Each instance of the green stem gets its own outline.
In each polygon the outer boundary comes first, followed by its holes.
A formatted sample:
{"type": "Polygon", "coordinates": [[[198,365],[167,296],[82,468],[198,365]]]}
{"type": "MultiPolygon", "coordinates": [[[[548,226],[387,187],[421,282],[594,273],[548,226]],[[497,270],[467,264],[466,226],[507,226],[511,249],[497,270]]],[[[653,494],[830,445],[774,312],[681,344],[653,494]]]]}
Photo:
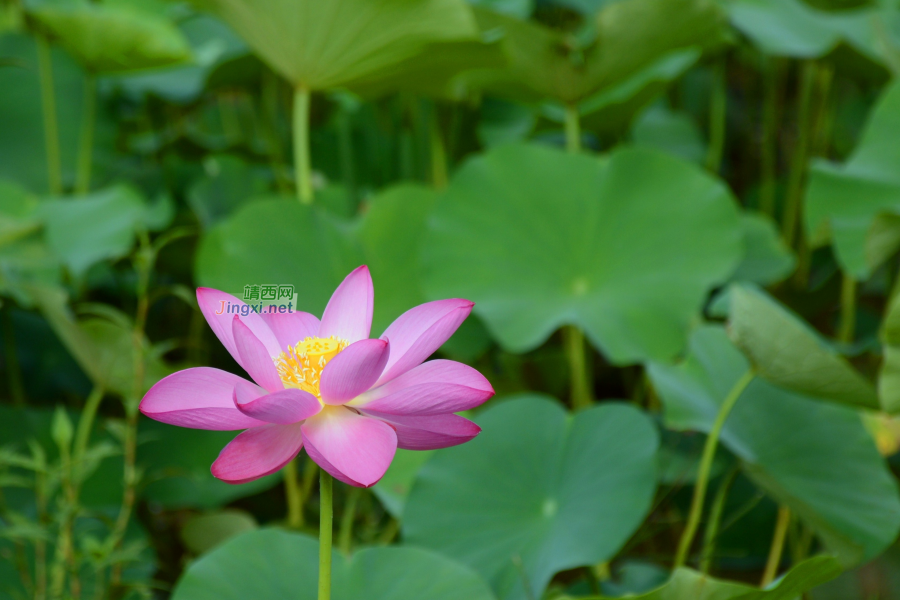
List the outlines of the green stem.
{"type": "MultiPolygon", "coordinates": [[[[47,569],[47,551],[45,539],[36,539],[35,544],[35,600],[45,600],[48,586],[47,569]]],[[[35,473],[35,502],[38,521],[42,526],[46,526],[47,522],[46,499],[46,475],[42,472],[35,473]]]]}
{"type": "Polygon", "coordinates": [[[301,204],[311,204],[313,200],[313,190],[311,176],[309,134],[310,104],[311,97],[310,90],[306,87],[301,85],[296,88],[294,93],[293,136],[295,165],[296,191],[301,204]]]}
{"type": "Polygon", "coordinates": [[[719,437],[727,418],[740,396],[753,379],[755,375],[752,369],[748,369],[736,382],[724,400],[706,440],[701,458],[691,504],[688,520],[678,546],[674,564],[674,569],[684,565],[695,534],[699,524],[710,473],[719,437]]]}
{"type": "Polygon", "coordinates": [[[761,212],[771,217],[775,217],[775,198],[776,194],[775,185],[777,165],[778,134],[777,121],[777,111],[780,82],[781,82],[779,64],[776,59],[771,59],[771,63],[765,74],[765,87],[762,114],[761,165],[761,177],[759,205],[761,212]]]}
{"type": "Polygon", "coordinates": [[[718,63],[715,68],[711,96],[709,123],[709,145],[705,163],[707,170],[713,173],[718,173],[721,165],[724,148],[726,121],[727,83],[724,57],[718,63]]]}
{"type": "Polygon", "coordinates": [[[574,105],[566,105],[565,110],[565,132],[566,148],[568,152],[576,153],[581,150],[581,140],[580,119],[578,107],[574,105]]]}
{"type": "MultiPolygon", "coordinates": [[[[145,390],[145,374],[146,365],[144,343],[144,335],[149,307],[149,283],[155,260],[155,255],[146,232],[141,232],[138,258],[135,262],[137,274],[137,304],[132,332],[133,360],[133,377],[131,394],[124,401],[126,424],[123,446],[123,496],[118,515],[111,533],[112,548],[118,548],[125,536],[135,502],[138,473],[136,467],[137,430],[140,400],[145,390]]],[[[110,580],[112,585],[119,585],[122,565],[118,564],[114,567],[110,580]]]]}
{"type": "Polygon", "coordinates": [[[787,530],[790,522],[791,513],[790,509],[784,506],[779,506],[778,513],[772,543],[763,575],[760,586],[763,588],[767,587],[774,579],[780,564],[787,530]]]}
{"type": "Polygon", "coordinates": [[[339,533],[339,539],[338,546],[342,553],[349,556],[352,545],[352,532],[354,520],[356,515],[357,507],[362,490],[360,488],[352,487],[347,498],[347,502],[342,515],[339,533]]]}
{"type": "Polygon", "coordinates": [[[704,534],[704,544],[700,570],[705,575],[709,573],[715,551],[716,539],[718,535],[723,512],[728,493],[739,471],[738,467],[733,467],[725,476],[720,484],[711,507],[710,516],[704,534]]]}
{"type": "Polygon", "coordinates": [[[440,123],[437,106],[432,105],[429,128],[432,182],[436,189],[443,189],[447,186],[448,178],[447,161],[446,150],[443,135],[440,127],[440,123]]]}
{"type": "Polygon", "coordinates": [[[303,495],[300,488],[297,475],[297,469],[299,462],[299,457],[289,462],[284,469],[283,473],[288,510],[287,523],[290,528],[297,529],[303,525],[303,516],[302,512],[303,499],[303,495]]]}
{"type": "Polygon", "coordinates": [[[331,592],[331,571],[333,523],[333,478],[323,468],[320,472],[320,501],[319,562],[318,600],[330,600],[331,592]]]}
{"type": "Polygon", "coordinates": [[[591,392],[590,372],[587,366],[587,349],[583,333],[577,327],[569,325],[563,329],[564,346],[566,355],[570,368],[571,404],[574,411],[590,407],[592,403],[591,392]]]}
{"type": "Polygon", "coordinates": [[[27,402],[25,394],[24,385],[18,355],[14,326],[8,304],[3,310],[4,343],[9,389],[12,399],[17,406],[24,406],[27,402]]]}
{"type": "Polygon", "coordinates": [[[787,191],[787,196],[782,225],[782,232],[785,243],[793,249],[796,239],[798,226],[800,221],[802,190],[809,148],[810,110],[812,90],[816,77],[816,66],[814,62],[809,61],[803,64],[797,110],[797,137],[792,158],[787,191]]]}
{"type": "Polygon", "coordinates": [[[840,318],[840,322],[838,334],[838,340],[843,343],[848,344],[852,343],[855,335],[856,311],[856,293],[857,283],[853,276],[844,272],[842,276],[840,318]]]}
{"type": "Polygon", "coordinates": [[[56,107],[51,53],[49,44],[43,36],[36,35],[39,75],[41,91],[46,156],[48,173],[48,186],[51,194],[57,195],[62,193],[62,183],[60,153],[56,107]]]}
{"type": "Polygon", "coordinates": [[[85,74],[81,131],[80,136],[75,191],[76,195],[82,195],[87,194],[90,188],[92,161],[93,143],[96,115],[96,79],[92,73],[85,74]]]}
{"type": "Polygon", "coordinates": [[[73,461],[76,472],[77,478],[80,482],[80,475],[79,470],[83,465],[84,456],[86,452],[93,423],[104,394],[104,390],[99,386],[95,386],[88,397],[82,410],[77,427],[73,449],[73,461]]]}

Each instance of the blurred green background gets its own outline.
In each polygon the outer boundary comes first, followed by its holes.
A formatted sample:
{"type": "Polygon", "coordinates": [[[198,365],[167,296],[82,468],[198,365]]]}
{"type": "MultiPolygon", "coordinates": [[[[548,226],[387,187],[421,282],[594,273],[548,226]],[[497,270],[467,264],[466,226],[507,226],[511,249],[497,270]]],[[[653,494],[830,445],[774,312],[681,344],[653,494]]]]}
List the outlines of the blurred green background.
{"type": "Polygon", "coordinates": [[[477,302],[473,315],[437,354],[478,367],[498,393],[472,416],[485,431],[469,445],[433,452],[400,451],[384,480],[370,491],[336,485],[336,599],[534,600],[576,598],[862,600],[900,598],[900,498],[896,478],[900,401],[900,85],[900,7],[895,0],[439,0],[0,0],[0,598],[89,598],[260,599],[315,596],[317,511],[316,468],[303,454],[288,467],[304,494],[304,512],[288,520],[282,472],[238,487],[214,480],[208,467],[234,433],[186,430],[150,421],[136,411],[141,396],[161,376],[199,364],[242,372],[212,334],[195,304],[194,288],[207,285],[239,295],[247,285],[294,285],[300,309],[319,315],[337,284],[357,265],[369,264],[376,288],[373,336],[409,307],[428,300],[461,296],[477,302]],[[721,436],[706,479],[698,465],[709,431],[721,436]],[[689,535],[692,498],[705,500],[695,536],[689,535]],[[734,391],[736,403],[723,427],[714,420],[734,391]]]}

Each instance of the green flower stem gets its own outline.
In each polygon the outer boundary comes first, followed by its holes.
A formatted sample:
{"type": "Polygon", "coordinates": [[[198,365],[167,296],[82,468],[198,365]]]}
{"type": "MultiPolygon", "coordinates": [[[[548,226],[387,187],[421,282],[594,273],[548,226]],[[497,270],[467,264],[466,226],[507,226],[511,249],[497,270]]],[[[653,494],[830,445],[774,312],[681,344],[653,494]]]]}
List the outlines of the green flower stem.
{"type": "Polygon", "coordinates": [[[802,190],[809,149],[809,143],[811,103],[812,91],[816,77],[816,66],[814,62],[810,61],[803,64],[797,110],[797,137],[794,147],[789,177],[786,202],[782,224],[782,232],[785,243],[793,249],[796,240],[798,227],[800,220],[802,190]]]}
{"type": "MultiPolygon", "coordinates": [[[[144,337],[149,305],[149,284],[156,256],[146,231],[139,234],[140,244],[134,261],[137,274],[137,304],[132,332],[133,376],[131,395],[123,400],[126,422],[123,444],[123,478],[124,486],[122,500],[117,518],[111,534],[112,548],[118,548],[123,541],[136,499],[136,489],[138,477],[136,466],[137,431],[140,400],[145,390],[146,367],[144,337]]],[[[121,565],[117,564],[113,569],[110,581],[112,586],[118,585],[121,577],[121,565]]]]}
{"type": "Polygon", "coordinates": [[[303,524],[303,495],[298,481],[297,472],[299,464],[299,456],[289,462],[283,470],[283,474],[287,504],[288,511],[287,520],[288,527],[295,529],[300,528],[303,524]]]}
{"type": "Polygon", "coordinates": [[[296,88],[294,93],[293,134],[296,186],[298,198],[302,204],[311,204],[313,200],[313,190],[311,178],[309,128],[311,92],[308,88],[301,85],[296,88]]]}
{"type": "Polygon", "coordinates": [[[761,212],[770,217],[775,217],[775,184],[777,165],[778,133],[777,114],[781,83],[781,64],[777,58],[770,58],[765,73],[765,85],[762,114],[761,165],[761,178],[759,207],[761,212]]]}
{"type": "Polygon", "coordinates": [[[349,555],[352,548],[352,535],[353,525],[357,510],[358,503],[362,492],[361,488],[352,487],[348,495],[347,500],[342,516],[339,533],[339,537],[338,546],[342,553],[349,555]]]}
{"type": "Polygon", "coordinates": [[[856,312],[856,293],[857,283],[854,276],[843,272],[842,277],[841,295],[840,322],[837,337],[839,341],[848,344],[853,342],[855,334],[856,312]]]}
{"type": "Polygon", "coordinates": [[[323,469],[320,473],[320,507],[319,556],[318,600],[330,600],[331,592],[331,571],[333,523],[333,477],[323,469]]]}
{"type": "Polygon", "coordinates": [[[81,412],[76,431],[73,449],[73,463],[77,479],[80,481],[80,470],[83,466],[83,461],[87,448],[93,423],[104,394],[103,388],[99,386],[95,386],[90,393],[81,412]]]}
{"type": "Polygon", "coordinates": [[[564,345],[566,355],[570,368],[571,402],[573,410],[578,410],[590,407],[592,403],[591,390],[591,372],[587,364],[587,356],[589,349],[586,345],[583,333],[576,326],[568,325],[563,330],[564,345]]]}
{"type": "Polygon", "coordinates": [[[46,155],[48,174],[48,186],[51,194],[57,195],[62,193],[61,168],[59,140],[51,53],[49,44],[43,36],[37,34],[36,39],[39,74],[41,93],[46,155]]]}
{"type": "Polygon", "coordinates": [[[95,76],[91,73],[86,73],[84,83],[84,91],[82,113],[82,120],[79,143],[79,147],[76,177],[75,194],[80,195],[87,194],[90,188],[93,146],[93,140],[96,116],[97,85],[95,76]]]}
{"type": "Polygon", "coordinates": [[[760,586],[764,588],[771,584],[775,577],[780,564],[787,530],[791,519],[791,513],[790,509],[784,506],[780,506],[778,510],[777,518],[771,546],[764,572],[762,578],[760,586]]]}
{"type": "Polygon", "coordinates": [[[731,411],[743,392],[756,375],[750,368],[736,382],[724,400],[706,440],[700,462],[689,514],[688,520],[679,543],[674,563],[674,569],[684,565],[699,523],[703,509],[703,505],[713,460],[721,431],[731,411]]]}
{"type": "Polygon", "coordinates": [[[581,138],[580,119],[578,107],[574,105],[567,105],[565,109],[565,133],[566,147],[567,151],[575,153],[581,151],[581,138]]]}
{"type": "Polygon", "coordinates": [[[726,123],[727,83],[724,57],[715,66],[710,103],[709,128],[709,144],[705,163],[707,170],[715,174],[719,171],[723,157],[726,123]]]}
{"type": "Polygon", "coordinates": [[[712,504],[709,519],[704,534],[704,544],[700,569],[703,574],[708,574],[710,570],[715,550],[716,540],[718,536],[723,512],[728,493],[739,471],[738,467],[733,467],[725,476],[719,486],[712,504]]]}
{"type": "Polygon", "coordinates": [[[441,190],[447,186],[448,180],[447,158],[444,138],[440,127],[440,123],[437,106],[433,105],[430,112],[429,134],[432,178],[432,182],[435,188],[441,190]]]}

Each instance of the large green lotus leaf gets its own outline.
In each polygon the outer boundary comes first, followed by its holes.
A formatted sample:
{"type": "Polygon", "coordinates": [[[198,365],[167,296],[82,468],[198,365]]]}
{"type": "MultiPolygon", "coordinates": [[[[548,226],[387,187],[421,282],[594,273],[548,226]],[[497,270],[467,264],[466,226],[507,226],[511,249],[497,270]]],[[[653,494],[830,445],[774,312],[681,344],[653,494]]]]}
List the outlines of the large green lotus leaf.
{"type": "MultiPolygon", "coordinates": [[[[311,536],[274,529],[262,529],[245,533],[230,539],[190,565],[178,583],[172,595],[172,600],[313,600],[317,597],[318,541],[311,536]]],[[[337,600],[494,600],[489,588],[474,572],[441,556],[420,549],[394,546],[361,549],[348,559],[336,551],[332,557],[332,599],[337,600]]]]}
{"type": "Polygon", "coordinates": [[[879,372],[878,385],[878,394],[881,405],[884,410],[891,413],[900,413],[900,295],[895,295],[890,304],[881,327],[881,338],[883,345],[883,362],[879,372]]]}
{"type": "Polygon", "coordinates": [[[844,43],[875,62],[885,64],[890,62],[890,50],[884,47],[884,41],[881,37],[891,32],[896,13],[889,8],[869,8],[831,12],[819,10],[800,0],[734,0],[725,4],[732,24],[751,39],[765,52],[773,55],[800,58],[820,58],[834,50],[838,45],[844,43]]]}
{"type": "Polygon", "coordinates": [[[135,232],[140,229],[162,229],[171,218],[171,206],[164,198],[155,205],[148,205],[138,192],[126,185],[117,185],[82,197],[49,200],[42,203],[40,211],[44,222],[48,247],[77,275],[81,275],[92,265],[103,260],[114,260],[124,257],[130,252],[135,239],[135,232]]]}
{"type": "Polygon", "coordinates": [[[353,82],[348,88],[364,97],[370,98],[400,91],[413,94],[453,100],[464,100],[472,91],[465,78],[465,73],[477,69],[501,68],[508,63],[501,44],[497,40],[487,43],[476,40],[465,40],[430,44],[410,58],[388,68],[353,82]]]}
{"type": "Polygon", "coordinates": [[[198,285],[216,288],[242,297],[245,285],[279,284],[293,285],[298,297],[299,309],[320,316],[335,288],[351,270],[363,263],[362,256],[347,225],[316,209],[300,205],[295,198],[287,199],[263,199],[247,203],[211,228],[202,236],[196,256],[195,277],[198,285]]]}
{"type": "Polygon", "coordinates": [[[778,231],[775,223],[771,218],[759,213],[744,212],[741,216],[741,225],[744,233],[745,255],[732,277],[735,281],[748,281],[763,285],[769,285],[782,280],[792,272],[796,263],[794,255],[784,242],[778,231]]]}
{"type": "Polygon", "coordinates": [[[466,77],[475,85],[511,99],[539,101],[553,99],[566,104],[575,104],[601,91],[624,81],[675,50],[709,46],[720,42],[724,29],[724,16],[713,0],[624,0],[607,5],[591,19],[591,26],[595,27],[595,36],[580,49],[572,36],[536,23],[484,10],[475,11],[482,31],[496,30],[504,33],[503,43],[510,62],[507,68],[472,73],[466,77]]]}
{"type": "Polygon", "coordinates": [[[227,155],[208,156],[203,162],[204,175],[195,180],[187,191],[187,202],[203,227],[208,228],[226,217],[247,201],[258,197],[266,191],[269,183],[264,171],[251,166],[237,156],[227,155]]]}
{"type": "Polygon", "coordinates": [[[318,0],[203,0],[202,4],[207,5],[237,31],[272,68],[294,84],[319,90],[351,85],[358,80],[374,80],[381,72],[389,75],[395,66],[414,57],[431,44],[444,42],[477,41],[478,29],[470,9],[464,0],[336,0],[325,2],[318,0]]]}
{"type": "Polygon", "coordinates": [[[434,207],[436,194],[432,189],[417,184],[401,184],[378,194],[369,201],[367,209],[357,225],[357,235],[375,283],[376,297],[372,331],[378,335],[395,319],[408,309],[424,302],[419,281],[419,253],[426,222],[434,207]]]}
{"type": "Polygon", "coordinates": [[[649,357],[671,359],[682,350],[689,324],[699,310],[710,288],[730,276],[742,254],[740,223],[733,198],[724,185],[692,165],[653,150],[625,148],[614,151],[607,159],[573,154],[535,145],[500,146],[472,159],[459,169],[428,223],[429,233],[423,244],[424,288],[430,298],[463,297],[476,301],[475,310],[501,345],[516,353],[535,348],[564,323],[577,325],[617,365],[649,357]]]}
{"type": "MultiPolygon", "coordinates": [[[[825,545],[846,565],[873,558],[893,542],[900,528],[900,495],[895,481],[856,411],[850,408],[784,390],[758,378],[753,380],[742,394],[722,429],[720,442],[740,458],[746,474],[777,501],[785,505],[814,530],[825,545]]],[[[679,365],[653,363],[648,366],[649,375],[665,406],[665,424],[673,429],[709,431],[723,400],[750,365],[740,351],[731,344],[723,328],[718,326],[702,326],[693,333],[688,357],[679,365]]]]}
{"type": "Polygon", "coordinates": [[[424,464],[432,455],[434,451],[415,451],[398,449],[394,458],[384,476],[372,489],[387,511],[397,519],[401,518],[406,500],[410,492],[415,479],[424,464]]]}
{"type": "MultiPolygon", "coordinates": [[[[794,566],[773,585],[764,590],[747,585],[713,578],[688,568],[678,568],[672,575],[669,581],[662,586],[644,594],[627,596],[633,600],[793,600],[809,590],[838,576],[841,572],[841,567],[838,561],[829,556],[818,556],[806,560],[794,566]]],[[[605,597],[592,600],[611,600],[605,597]]]]}
{"type": "Polygon", "coordinates": [[[823,341],[820,335],[801,319],[760,289],[747,285],[735,284],[730,290],[729,336],[746,355],[759,376],[781,387],[825,400],[868,408],[877,408],[879,404],[875,387],[823,341]]]}
{"type": "Polygon", "coordinates": [[[38,28],[46,32],[88,70],[97,73],[111,73],[159,67],[187,61],[191,58],[190,46],[178,28],[170,21],[152,12],[129,5],[87,2],[44,4],[29,12],[29,17],[37,23],[38,28]]]}
{"type": "Polygon", "coordinates": [[[408,543],[429,548],[467,564],[484,576],[503,600],[539,598],[556,572],[611,559],[642,522],[650,507],[656,486],[657,431],[648,417],[629,404],[607,403],[570,415],[551,397],[526,394],[491,407],[475,419],[484,430],[476,439],[464,445],[439,451],[422,467],[404,508],[403,534],[408,543]]]}
{"type": "Polygon", "coordinates": [[[236,436],[235,432],[197,430],[183,428],[161,423],[141,417],[139,431],[142,443],[138,446],[138,461],[145,470],[144,481],[146,485],[140,494],[144,499],[155,502],[168,509],[198,508],[209,509],[220,507],[237,499],[253,495],[276,485],[282,478],[281,472],[241,485],[228,484],[213,477],[209,469],[222,449],[236,436]]]}
{"type": "Polygon", "coordinates": [[[839,262],[844,270],[864,280],[897,249],[897,222],[885,224],[894,231],[893,242],[884,243],[883,231],[885,223],[879,223],[879,216],[887,213],[893,216],[900,215],[900,149],[895,142],[900,132],[900,84],[892,84],[884,91],[869,118],[857,148],[843,165],[822,161],[813,161],[805,203],[806,229],[814,245],[821,245],[828,241],[828,232],[833,240],[839,262]]]}

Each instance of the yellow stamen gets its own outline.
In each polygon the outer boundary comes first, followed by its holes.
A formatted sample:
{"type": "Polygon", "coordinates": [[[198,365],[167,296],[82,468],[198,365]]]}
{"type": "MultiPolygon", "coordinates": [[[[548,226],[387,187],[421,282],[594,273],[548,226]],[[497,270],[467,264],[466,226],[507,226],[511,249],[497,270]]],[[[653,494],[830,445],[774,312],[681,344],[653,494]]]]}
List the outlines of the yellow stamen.
{"type": "Polygon", "coordinates": [[[321,373],[327,363],[342,350],[347,347],[348,341],[333,336],[329,338],[307,337],[278,356],[274,361],[280,377],[285,386],[306,391],[321,399],[319,384],[321,373]]]}

